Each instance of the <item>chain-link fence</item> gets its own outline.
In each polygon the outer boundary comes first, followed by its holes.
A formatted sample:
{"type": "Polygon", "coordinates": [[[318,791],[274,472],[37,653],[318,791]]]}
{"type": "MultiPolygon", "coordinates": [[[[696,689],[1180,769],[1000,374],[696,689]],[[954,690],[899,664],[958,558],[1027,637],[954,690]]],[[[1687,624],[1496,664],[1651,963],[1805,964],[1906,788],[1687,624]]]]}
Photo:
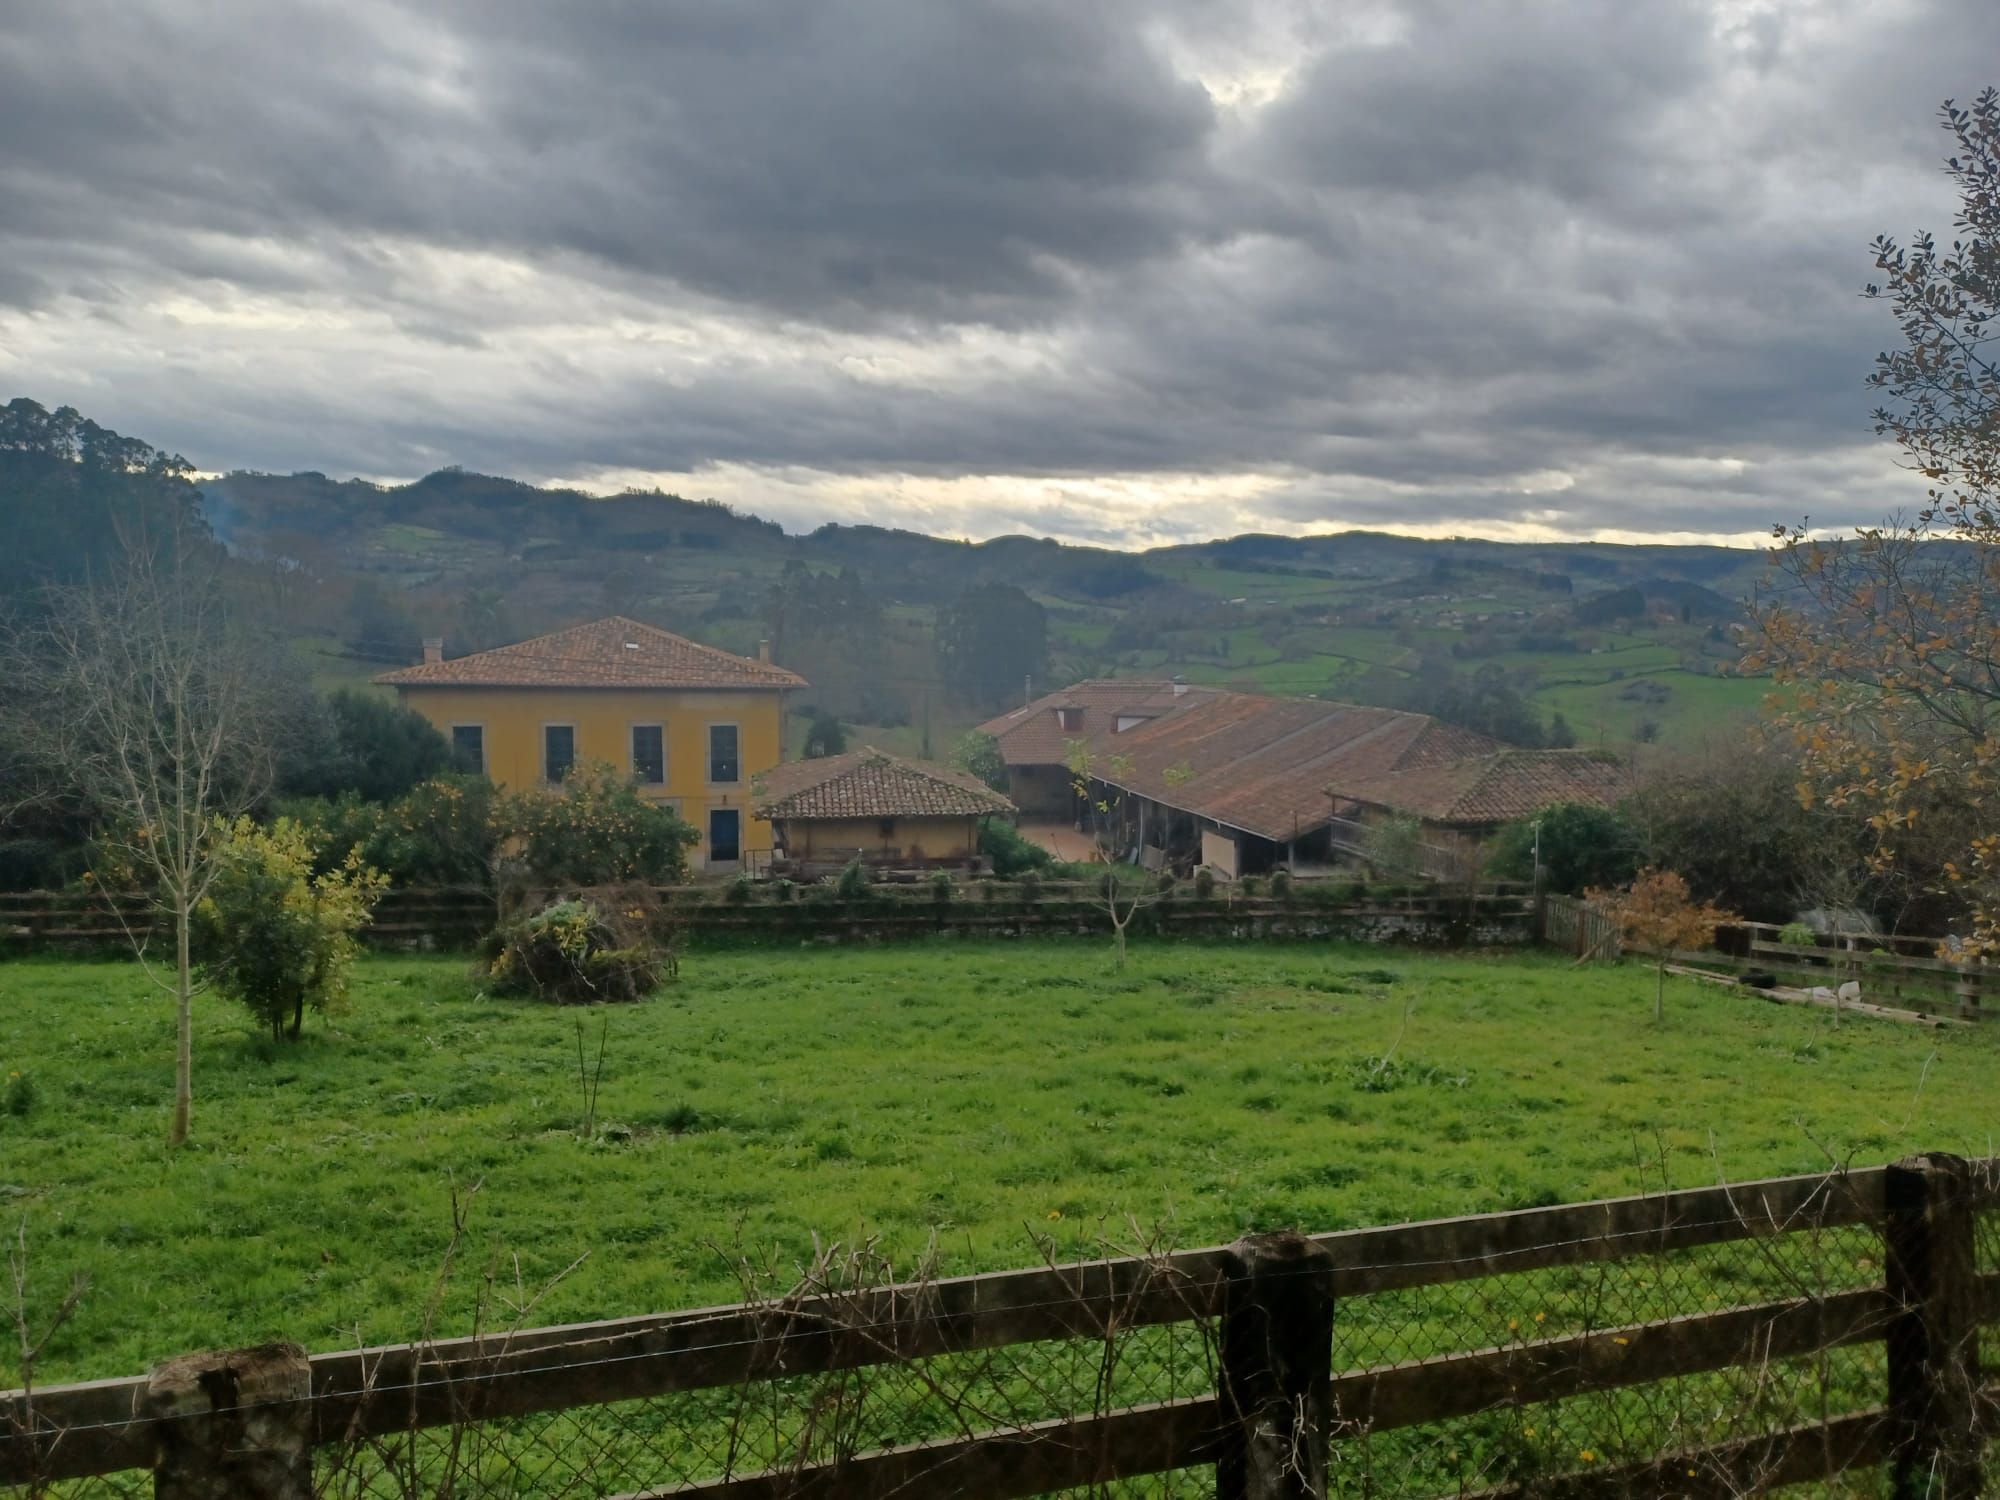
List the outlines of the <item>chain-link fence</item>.
{"type": "MultiPolygon", "coordinates": [[[[1892,1168],[1322,1237],[1292,1245],[1307,1258],[1258,1284],[1245,1280],[1243,1250],[1171,1253],[1157,1246],[1113,1260],[951,1280],[904,1279],[870,1250],[826,1252],[783,1294],[751,1275],[740,1307],[573,1330],[526,1330],[313,1360],[309,1375],[310,1494],[333,1497],[720,1495],[1185,1496],[1214,1494],[1233,1447],[1269,1438],[1270,1410],[1250,1421],[1244,1390],[1278,1388],[1304,1471],[1334,1496],[1874,1493],[1889,1480],[1883,1462],[1947,1420],[1894,1386],[1933,1378],[1936,1351],[1895,1371],[1897,1339],[1923,1333],[1949,1304],[1965,1307],[1970,1327],[1999,1317],[2000,1177],[1992,1162],[1958,1174],[1959,1218],[1925,1197],[1897,1223],[1892,1168]],[[1319,1278],[1332,1297],[1331,1328],[1278,1327],[1270,1289],[1287,1278],[1319,1278]],[[1961,1285],[1910,1291],[1945,1266],[1954,1222],[1971,1240],[1961,1285]],[[1261,1308],[1272,1323],[1248,1346],[1229,1330],[1261,1308]]],[[[129,1382],[124,1415],[102,1383],[85,1399],[54,1389],[0,1433],[0,1473],[23,1495],[137,1495],[154,1489],[150,1471],[92,1474],[93,1454],[141,1456],[153,1414],[143,1382],[129,1382]]],[[[217,1403],[227,1448],[241,1413],[217,1403]]],[[[1915,1493],[1959,1494],[1945,1480],[1915,1493]]]]}

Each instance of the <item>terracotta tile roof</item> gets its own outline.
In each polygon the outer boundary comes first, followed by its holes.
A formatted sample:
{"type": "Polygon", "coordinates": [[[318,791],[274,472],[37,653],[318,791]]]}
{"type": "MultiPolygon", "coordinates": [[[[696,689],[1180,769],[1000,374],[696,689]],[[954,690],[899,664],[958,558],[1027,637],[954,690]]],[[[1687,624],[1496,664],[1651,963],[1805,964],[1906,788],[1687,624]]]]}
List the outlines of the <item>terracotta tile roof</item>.
{"type": "Polygon", "coordinates": [[[650,625],[615,616],[509,645],[438,663],[427,663],[378,674],[376,683],[413,686],[688,689],[781,689],[805,686],[805,679],[781,667],[724,652],[650,625]]]}
{"type": "Polygon", "coordinates": [[[1524,751],[1422,714],[1311,699],[1273,697],[1192,686],[1176,695],[1170,682],[1087,681],[987,722],[1009,765],[1064,764],[1072,742],[1082,740],[1090,750],[1094,776],[1142,797],[1220,824],[1281,842],[1319,828],[1334,814],[1334,799],[1395,807],[1435,821],[1477,824],[1504,821],[1564,800],[1609,801],[1622,794],[1624,767],[1591,751],[1524,751]],[[1063,728],[1057,709],[1079,709],[1075,728],[1063,728]],[[1119,732],[1118,721],[1133,716],[1147,720],[1119,732]]]}
{"type": "Polygon", "coordinates": [[[1454,825],[1489,825],[1527,817],[1557,803],[1574,802],[1605,806],[1620,800],[1630,788],[1629,768],[1616,757],[1599,751],[1511,749],[1465,761],[1409,768],[1376,777],[1339,783],[1327,789],[1345,801],[1388,808],[1436,823],[1454,825]]]}
{"type": "Polygon", "coordinates": [[[965,817],[1016,811],[1011,801],[971,775],[955,770],[905,759],[868,747],[841,755],[782,764],[755,778],[752,801],[758,816],[769,819],[820,819],[900,817],[965,817]]]}
{"type": "Polygon", "coordinates": [[[1125,679],[1091,679],[1041,697],[1026,706],[992,718],[978,728],[997,740],[1006,765],[1062,764],[1070,740],[1113,734],[1119,718],[1142,717],[1150,719],[1177,713],[1217,697],[1220,690],[1205,686],[1179,685],[1163,680],[1125,679]],[[1058,711],[1071,710],[1075,727],[1065,727],[1058,711]]]}
{"type": "Polygon", "coordinates": [[[1098,775],[1135,793],[1225,825],[1281,842],[1324,825],[1334,810],[1326,789],[1330,780],[1376,776],[1385,772],[1490,754],[1502,748],[1498,742],[1418,714],[1309,699],[1292,699],[1228,692],[1160,720],[1091,743],[1098,775]]]}

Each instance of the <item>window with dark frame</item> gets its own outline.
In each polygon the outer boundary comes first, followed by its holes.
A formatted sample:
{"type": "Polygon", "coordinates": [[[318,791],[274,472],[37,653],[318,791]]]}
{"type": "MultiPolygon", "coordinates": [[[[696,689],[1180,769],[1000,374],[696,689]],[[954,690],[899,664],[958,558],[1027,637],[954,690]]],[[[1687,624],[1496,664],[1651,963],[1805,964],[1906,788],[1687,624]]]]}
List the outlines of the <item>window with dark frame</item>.
{"type": "Polygon", "coordinates": [[[563,782],[575,761],[575,731],[573,725],[545,725],[544,730],[544,780],[551,785],[563,782]]]}
{"type": "Polygon", "coordinates": [[[451,731],[451,744],[453,761],[456,769],[464,774],[483,775],[486,771],[483,732],[483,725],[453,725],[451,731]]]}
{"type": "Polygon", "coordinates": [[[634,780],[640,784],[661,785],[666,781],[666,769],[663,726],[656,724],[635,724],[631,730],[631,761],[634,780]]]}
{"type": "Polygon", "coordinates": [[[737,726],[733,724],[711,724],[709,728],[709,752],[708,781],[713,784],[730,784],[740,781],[740,764],[737,726]]]}

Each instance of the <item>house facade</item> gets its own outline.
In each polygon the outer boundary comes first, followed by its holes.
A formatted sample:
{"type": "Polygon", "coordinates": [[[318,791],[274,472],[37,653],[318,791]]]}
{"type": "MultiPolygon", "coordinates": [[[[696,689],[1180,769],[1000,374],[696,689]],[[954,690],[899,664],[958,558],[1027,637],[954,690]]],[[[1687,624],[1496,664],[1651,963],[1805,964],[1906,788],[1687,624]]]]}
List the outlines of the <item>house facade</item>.
{"type": "Polygon", "coordinates": [[[805,685],[804,678],[764,660],[738,656],[623,617],[612,617],[499,648],[446,661],[441,640],[426,641],[424,663],[377,676],[450,740],[461,768],[485,774],[500,787],[516,790],[559,785],[575,764],[601,761],[630,776],[640,793],[670,808],[695,828],[701,837],[690,857],[696,868],[734,868],[770,857],[773,830],[750,804],[752,778],[778,764],[785,739],[786,692],[805,685]]]}
{"type": "Polygon", "coordinates": [[[855,862],[894,868],[972,868],[980,862],[979,837],[982,824],[990,817],[1014,813],[1014,803],[968,774],[866,747],[846,754],[783,764],[761,774],[754,785],[753,807],[774,829],[777,867],[795,866],[811,873],[855,862]]]}

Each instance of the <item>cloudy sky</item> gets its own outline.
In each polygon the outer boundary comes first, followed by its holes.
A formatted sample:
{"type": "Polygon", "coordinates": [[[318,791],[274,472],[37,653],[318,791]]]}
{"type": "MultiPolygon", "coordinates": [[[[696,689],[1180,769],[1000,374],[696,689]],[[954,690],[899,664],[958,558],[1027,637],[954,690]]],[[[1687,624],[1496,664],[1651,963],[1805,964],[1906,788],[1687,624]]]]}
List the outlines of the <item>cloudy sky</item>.
{"type": "Polygon", "coordinates": [[[2000,4],[1987,0],[585,0],[0,0],[0,394],[68,404],[203,466],[409,478],[446,464],[612,490],[630,483],[725,499],[797,527],[853,519],[977,537],[1020,531],[1133,544],[1230,533],[1370,527],[1497,536],[1750,537],[1804,513],[1831,524],[1872,518],[1913,494],[1869,424],[1864,374],[1894,333],[1885,309],[1859,300],[1874,233],[1951,227],[1937,104],[2000,80],[2000,4]]]}

